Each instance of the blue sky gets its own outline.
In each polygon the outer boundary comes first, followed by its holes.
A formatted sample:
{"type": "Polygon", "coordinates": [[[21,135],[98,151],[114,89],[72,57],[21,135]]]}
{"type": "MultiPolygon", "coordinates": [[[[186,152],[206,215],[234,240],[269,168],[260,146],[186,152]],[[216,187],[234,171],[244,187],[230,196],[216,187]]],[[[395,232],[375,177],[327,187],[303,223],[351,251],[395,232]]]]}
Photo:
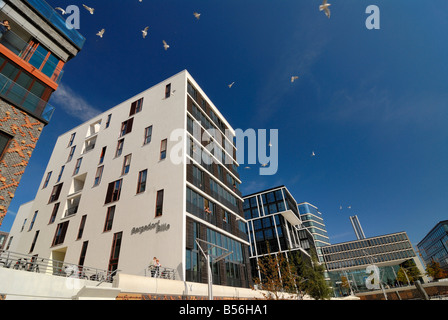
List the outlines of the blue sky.
{"type": "MultiPolygon", "coordinates": [[[[367,237],[406,230],[413,244],[417,244],[438,221],[448,218],[448,132],[446,124],[448,120],[448,45],[445,32],[448,28],[446,1],[330,0],[331,19],[317,9],[321,1],[223,0],[142,0],[85,0],[85,4],[96,9],[93,16],[81,7],[80,31],[87,39],[81,53],[66,65],[60,88],[50,101],[57,109],[50,124],[45,128],[3,223],[1,230],[9,231],[19,206],[33,199],[40,183],[57,137],[96,114],[112,107],[172,75],[187,69],[234,128],[279,129],[279,170],[274,176],[259,176],[257,166],[240,170],[242,193],[247,194],[284,184],[299,202],[311,202],[323,213],[331,243],[353,240],[355,236],[349,221],[349,215],[358,215],[367,237]],[[380,30],[369,30],[365,27],[366,9],[371,4],[380,8],[380,30]],[[102,40],[94,34],[102,28],[107,29],[102,40]],[[148,26],[148,37],[143,40],[140,30],[148,26]],[[162,39],[170,44],[168,51],[163,50],[162,39]],[[201,13],[199,21],[192,16],[195,11],[201,13]],[[293,84],[289,78],[295,75],[300,77],[293,84]],[[236,82],[230,90],[226,85],[236,82]]],[[[79,2],[47,0],[53,6],[66,7],[79,2]]]]}

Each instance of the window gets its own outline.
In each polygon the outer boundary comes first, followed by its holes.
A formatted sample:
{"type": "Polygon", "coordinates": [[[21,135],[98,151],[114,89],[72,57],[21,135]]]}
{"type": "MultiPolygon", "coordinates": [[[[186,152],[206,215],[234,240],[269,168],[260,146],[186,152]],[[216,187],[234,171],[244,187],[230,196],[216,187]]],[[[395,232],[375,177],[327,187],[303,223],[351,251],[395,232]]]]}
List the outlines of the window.
{"type": "Polygon", "coordinates": [[[69,147],[71,147],[73,144],[76,134],[77,133],[73,133],[71,136],[68,146],[69,147]]]}
{"type": "Polygon", "coordinates": [[[115,156],[118,157],[122,154],[124,142],[124,139],[122,139],[118,141],[117,146],[116,152],[115,156]]]}
{"type": "Polygon", "coordinates": [[[146,128],[145,129],[144,141],[144,145],[145,145],[151,142],[152,132],[152,125],[146,128]]]}
{"type": "Polygon", "coordinates": [[[163,211],[163,203],[164,189],[157,191],[156,204],[156,217],[158,217],[162,215],[163,211]]]}
{"type": "Polygon", "coordinates": [[[84,230],[86,219],[86,217],[88,216],[84,215],[81,220],[80,226],[78,231],[77,240],[82,238],[82,235],[84,230]]]}
{"type": "Polygon", "coordinates": [[[81,158],[77,159],[77,160],[73,174],[73,175],[77,175],[79,172],[80,167],[82,162],[82,158],[81,158]]]}
{"type": "Polygon", "coordinates": [[[109,272],[113,272],[117,270],[119,257],[121,245],[122,237],[122,232],[119,232],[114,234],[110,258],[108,269],[109,272]]]}
{"type": "Polygon", "coordinates": [[[65,167],[65,165],[63,165],[60,170],[57,180],[56,184],[57,182],[58,184],[60,180],[64,171],[65,167]]]}
{"type": "Polygon", "coordinates": [[[131,132],[132,131],[133,119],[134,118],[132,118],[128,120],[123,122],[122,123],[120,134],[120,137],[126,135],[126,134],[131,132]]]}
{"type": "Polygon", "coordinates": [[[49,203],[53,202],[58,200],[62,187],[63,183],[56,185],[53,188],[49,201],[49,203]]]}
{"type": "Polygon", "coordinates": [[[138,180],[137,193],[141,193],[145,191],[146,189],[147,171],[148,170],[144,170],[139,172],[138,180]]]}
{"type": "Polygon", "coordinates": [[[105,204],[119,200],[122,184],[122,179],[109,183],[105,201],[105,204]]]}
{"type": "Polygon", "coordinates": [[[191,82],[188,82],[187,86],[187,90],[190,95],[196,100],[197,98],[197,92],[195,88],[189,83],[191,82]]]}
{"type": "Polygon", "coordinates": [[[160,156],[160,160],[162,160],[166,158],[167,143],[167,139],[165,139],[161,141],[160,156]]]}
{"type": "Polygon", "coordinates": [[[50,217],[49,224],[52,224],[55,220],[59,207],[60,203],[59,202],[55,204],[53,208],[52,213],[50,217]]]}
{"type": "Polygon", "coordinates": [[[34,237],[29,253],[32,253],[34,249],[39,233],[39,230],[37,230],[34,237]]]}
{"type": "Polygon", "coordinates": [[[2,131],[0,131],[0,160],[3,158],[4,152],[7,149],[12,138],[13,137],[9,135],[2,131]]]}
{"type": "Polygon", "coordinates": [[[86,253],[88,245],[88,241],[84,241],[83,244],[81,252],[80,257],[78,264],[79,266],[83,266],[84,265],[84,261],[86,256],[86,253]]]}
{"type": "Polygon", "coordinates": [[[131,154],[127,155],[126,155],[123,162],[122,173],[120,174],[124,175],[128,173],[130,168],[131,158],[131,154]]]}
{"type": "Polygon", "coordinates": [[[34,215],[33,216],[32,220],[30,224],[29,230],[27,231],[31,231],[34,225],[38,212],[39,211],[35,211],[34,215]]]}
{"type": "Polygon", "coordinates": [[[116,206],[112,206],[107,208],[106,220],[105,221],[104,230],[102,231],[110,231],[112,228],[113,222],[116,206]]]}
{"type": "Polygon", "coordinates": [[[103,163],[106,152],[107,146],[104,146],[102,149],[100,156],[99,164],[102,164],[103,163]]]}
{"type": "Polygon", "coordinates": [[[69,221],[65,221],[65,222],[58,224],[53,241],[52,246],[55,246],[64,242],[65,237],[68,227],[69,221]]]}
{"type": "Polygon", "coordinates": [[[51,171],[47,173],[47,177],[46,178],[42,189],[46,188],[49,182],[50,178],[52,174],[52,171],[51,171]]]}
{"type": "Polygon", "coordinates": [[[133,115],[141,111],[142,110],[143,98],[140,99],[132,103],[131,106],[130,112],[129,116],[133,115]]]}
{"type": "Polygon", "coordinates": [[[106,122],[106,128],[108,128],[110,124],[112,114],[109,114],[106,122]]]}
{"type": "Polygon", "coordinates": [[[71,161],[72,158],[74,154],[76,147],[77,146],[73,146],[70,151],[67,161],[67,162],[71,161]]]}
{"type": "Polygon", "coordinates": [[[24,219],[24,221],[21,228],[21,233],[24,229],[25,225],[27,221],[27,219],[24,219]]]}
{"type": "Polygon", "coordinates": [[[92,186],[98,186],[100,184],[103,171],[104,166],[100,166],[99,168],[98,166],[96,173],[94,181],[94,185],[92,186]]]}
{"type": "Polygon", "coordinates": [[[165,98],[169,98],[171,93],[171,83],[169,84],[167,84],[165,90],[165,98]]]}

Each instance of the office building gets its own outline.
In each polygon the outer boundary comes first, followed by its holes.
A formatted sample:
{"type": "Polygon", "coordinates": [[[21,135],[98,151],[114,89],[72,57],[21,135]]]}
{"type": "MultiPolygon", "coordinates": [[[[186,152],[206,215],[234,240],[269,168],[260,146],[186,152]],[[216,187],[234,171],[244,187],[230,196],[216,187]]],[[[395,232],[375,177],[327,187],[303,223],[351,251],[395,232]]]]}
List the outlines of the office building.
{"type": "Polygon", "coordinates": [[[66,62],[75,57],[82,48],[85,39],[74,29],[67,28],[64,20],[52,7],[42,0],[0,0],[0,21],[9,21],[9,27],[0,27],[0,226],[29,161],[43,128],[49,123],[54,109],[48,102],[53,92],[57,89],[63,74],[63,68],[66,62]]]}
{"type": "Polygon", "coordinates": [[[247,235],[244,231],[244,222],[235,147],[233,143],[234,130],[188,72],[184,70],[131,98],[60,136],[57,141],[35,200],[21,207],[10,233],[9,250],[74,264],[80,267],[91,267],[134,275],[143,275],[156,256],[162,266],[174,270],[177,280],[207,283],[207,266],[201,250],[209,252],[213,259],[228,254],[225,258],[213,264],[213,283],[228,286],[248,287],[250,282],[247,235]]]}
{"type": "Polygon", "coordinates": [[[327,246],[321,248],[326,267],[335,296],[341,296],[349,293],[349,289],[355,292],[361,292],[370,290],[366,286],[366,279],[370,273],[366,269],[369,265],[374,265],[378,267],[380,272],[380,278],[384,286],[392,287],[396,284],[397,274],[401,264],[408,260],[413,260],[423,276],[424,270],[405,231],[396,233],[340,243],[327,246]],[[344,281],[344,277],[350,285],[350,288],[343,288],[344,281]]]}
{"type": "Polygon", "coordinates": [[[298,204],[298,208],[301,220],[302,220],[302,226],[309,230],[313,237],[316,248],[317,256],[319,262],[323,262],[322,258],[321,247],[325,246],[330,245],[330,241],[327,232],[325,224],[323,219],[322,214],[317,207],[307,202],[303,202],[298,204]]]}
{"type": "Polygon", "coordinates": [[[315,250],[315,244],[312,236],[308,229],[303,227],[296,201],[285,186],[280,186],[275,188],[269,189],[245,196],[243,206],[244,216],[247,221],[247,227],[250,244],[250,260],[252,272],[252,276],[260,279],[261,277],[257,268],[259,259],[269,253],[273,254],[284,253],[287,258],[291,252],[298,253],[310,262],[310,250],[315,250]]]}
{"type": "Polygon", "coordinates": [[[448,271],[448,220],[444,220],[436,224],[430,231],[417,245],[417,247],[422,258],[424,263],[428,266],[433,260],[439,263],[440,267],[447,271],[448,271]]]}

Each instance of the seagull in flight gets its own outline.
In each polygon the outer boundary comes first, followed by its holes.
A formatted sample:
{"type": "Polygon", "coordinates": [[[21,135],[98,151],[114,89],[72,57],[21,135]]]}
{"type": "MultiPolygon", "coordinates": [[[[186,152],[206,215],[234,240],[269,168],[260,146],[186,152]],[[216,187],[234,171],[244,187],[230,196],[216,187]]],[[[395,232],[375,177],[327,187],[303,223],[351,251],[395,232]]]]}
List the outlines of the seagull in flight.
{"type": "Polygon", "coordinates": [[[163,40],[163,45],[165,50],[167,50],[170,46],[165,42],[167,41],[163,40]]]}
{"type": "Polygon", "coordinates": [[[291,79],[291,83],[293,83],[297,78],[298,80],[298,76],[292,76],[291,79]]]}
{"type": "Polygon", "coordinates": [[[231,88],[235,82],[233,82],[227,86],[229,87],[230,88],[231,88]]]}
{"type": "Polygon", "coordinates": [[[195,12],[194,13],[195,18],[199,20],[200,19],[200,15],[202,14],[195,12]]]}
{"type": "Polygon", "coordinates": [[[102,38],[103,38],[104,32],[105,34],[105,29],[104,28],[100,30],[96,35],[102,38]]]}
{"type": "Polygon", "coordinates": [[[84,4],[83,3],[83,7],[90,12],[90,14],[94,15],[92,14],[94,14],[94,10],[96,9],[92,8],[91,8],[87,6],[84,4]]]}
{"type": "Polygon", "coordinates": [[[59,7],[56,7],[55,10],[57,10],[61,11],[61,14],[64,15],[66,14],[66,11],[63,9],[59,7]]]}
{"type": "Polygon", "coordinates": [[[321,4],[319,7],[319,9],[320,11],[324,11],[327,17],[330,18],[330,11],[328,7],[332,4],[327,3],[327,0],[323,0],[322,6],[321,4]]]}
{"type": "Polygon", "coordinates": [[[315,152],[313,150],[311,156],[315,156],[315,152]]]}
{"type": "Polygon", "coordinates": [[[142,34],[143,38],[146,38],[148,29],[150,28],[148,26],[146,27],[142,30],[142,34]]]}

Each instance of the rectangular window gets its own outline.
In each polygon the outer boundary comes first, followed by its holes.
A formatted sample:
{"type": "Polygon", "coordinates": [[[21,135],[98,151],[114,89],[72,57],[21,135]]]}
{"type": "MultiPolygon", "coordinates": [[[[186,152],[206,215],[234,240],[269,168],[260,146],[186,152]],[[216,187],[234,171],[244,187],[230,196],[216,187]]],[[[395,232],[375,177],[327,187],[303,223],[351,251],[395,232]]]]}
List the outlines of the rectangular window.
{"type": "Polygon", "coordinates": [[[60,170],[57,180],[56,184],[57,183],[59,183],[65,168],[65,165],[63,165],[60,170]]]}
{"type": "Polygon", "coordinates": [[[160,156],[160,160],[162,160],[166,158],[167,144],[167,139],[165,139],[161,141],[160,156]]]}
{"type": "Polygon", "coordinates": [[[121,129],[120,132],[120,137],[125,135],[131,132],[132,130],[133,122],[133,118],[130,118],[130,119],[123,122],[122,123],[121,129]]]}
{"type": "Polygon", "coordinates": [[[81,239],[82,237],[85,225],[86,219],[86,217],[88,216],[84,215],[81,220],[80,226],[78,231],[77,240],[81,239]]]}
{"type": "Polygon", "coordinates": [[[164,189],[157,191],[156,204],[156,212],[155,216],[158,217],[162,215],[163,213],[163,203],[164,189]]]}
{"type": "Polygon", "coordinates": [[[106,128],[108,128],[110,124],[112,114],[109,114],[107,118],[106,124],[106,128]]]}
{"type": "Polygon", "coordinates": [[[165,90],[165,98],[169,98],[171,93],[171,83],[169,84],[167,84],[165,90]]]}
{"type": "Polygon", "coordinates": [[[120,195],[122,184],[122,179],[109,183],[105,201],[105,204],[116,201],[118,201],[120,197],[120,195]]]}
{"type": "Polygon", "coordinates": [[[139,172],[138,180],[137,193],[141,193],[145,191],[146,189],[147,174],[147,170],[144,170],[139,172]]]}
{"type": "Polygon", "coordinates": [[[0,160],[2,159],[5,151],[8,147],[13,137],[9,135],[2,131],[0,131],[0,160]]]}
{"type": "Polygon", "coordinates": [[[71,147],[73,144],[76,134],[77,133],[73,133],[70,138],[70,140],[68,146],[69,147],[71,147]]]}
{"type": "Polygon", "coordinates": [[[77,175],[79,172],[79,171],[82,161],[83,158],[81,158],[77,159],[77,160],[73,174],[73,175],[77,175]]]}
{"type": "Polygon", "coordinates": [[[113,272],[117,270],[120,251],[122,238],[122,232],[119,232],[114,234],[110,258],[108,269],[109,272],[113,272]]]}
{"type": "Polygon", "coordinates": [[[115,157],[119,157],[122,153],[124,144],[124,139],[120,139],[117,144],[117,147],[115,157]]]}
{"type": "Polygon", "coordinates": [[[32,253],[34,249],[39,233],[39,230],[36,231],[33,241],[32,242],[32,243],[29,253],[32,253]]]}
{"type": "Polygon", "coordinates": [[[67,162],[71,161],[72,158],[74,154],[76,147],[77,146],[73,146],[73,148],[72,146],[68,157],[67,162]]]}
{"type": "Polygon", "coordinates": [[[106,152],[107,146],[104,146],[102,149],[100,156],[99,164],[102,164],[103,163],[106,152]]]}
{"type": "Polygon", "coordinates": [[[112,207],[108,207],[107,210],[106,218],[103,232],[110,231],[112,228],[114,217],[116,206],[110,206],[112,207]]]}
{"type": "Polygon", "coordinates": [[[129,116],[133,115],[141,111],[142,110],[143,98],[140,99],[132,103],[131,106],[130,112],[129,116]]]}
{"type": "Polygon", "coordinates": [[[38,212],[39,211],[35,211],[35,212],[31,221],[30,226],[28,231],[31,231],[34,225],[38,212]]]}
{"type": "Polygon", "coordinates": [[[105,166],[100,166],[99,168],[98,166],[96,173],[94,181],[94,185],[92,186],[98,186],[100,184],[101,180],[104,167],[105,166]]]}
{"type": "Polygon", "coordinates": [[[66,233],[68,228],[69,221],[65,221],[65,222],[58,224],[55,234],[52,244],[52,246],[55,246],[64,242],[66,233]]]}
{"type": "Polygon", "coordinates": [[[79,266],[83,266],[84,264],[85,259],[86,255],[86,253],[88,245],[88,241],[84,241],[83,244],[81,252],[80,257],[78,264],[79,266]]]}
{"type": "Polygon", "coordinates": [[[145,129],[144,141],[144,145],[145,145],[151,142],[152,132],[152,125],[146,128],[145,129]]]}
{"type": "Polygon", "coordinates": [[[57,201],[59,197],[62,187],[63,183],[56,185],[53,188],[52,192],[50,196],[49,203],[51,203],[57,201]]]}
{"type": "Polygon", "coordinates": [[[55,204],[53,208],[52,213],[50,217],[49,224],[52,224],[55,220],[59,207],[60,203],[59,202],[55,204]]]}
{"type": "Polygon", "coordinates": [[[42,189],[46,188],[49,182],[50,178],[52,174],[52,171],[51,171],[47,173],[47,177],[46,178],[42,189]]]}
{"type": "Polygon", "coordinates": [[[127,155],[124,158],[122,169],[122,173],[120,174],[124,175],[128,173],[130,169],[131,159],[131,154],[127,155]]]}

